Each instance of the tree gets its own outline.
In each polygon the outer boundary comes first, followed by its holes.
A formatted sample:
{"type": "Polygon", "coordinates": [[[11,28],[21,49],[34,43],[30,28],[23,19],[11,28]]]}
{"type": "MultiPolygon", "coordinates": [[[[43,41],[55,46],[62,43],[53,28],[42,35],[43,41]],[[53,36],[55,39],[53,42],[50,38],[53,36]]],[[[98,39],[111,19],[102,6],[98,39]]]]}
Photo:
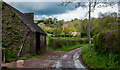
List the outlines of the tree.
{"type": "MultiPolygon", "coordinates": [[[[88,32],[89,38],[89,49],[90,47],[90,24],[91,20],[90,22],[91,18],[91,12],[94,12],[95,8],[97,3],[103,3],[105,5],[100,5],[100,7],[103,6],[104,7],[108,7],[109,6],[113,8],[113,7],[115,4],[115,2],[109,2],[111,3],[103,2],[97,2],[97,0],[91,0],[93,1],[89,0],[89,11],[86,13],[85,18],[89,13],[89,31],[88,29],[89,34],[88,32]]],[[[67,1],[63,1],[60,5],[57,6],[66,6],[73,3],[73,2],[77,0],[72,1],[74,0],[65,0],[67,1]]],[[[86,4],[81,2],[77,2],[75,6],[75,8],[77,8],[81,6],[82,7],[87,7],[87,5],[86,4]]]]}
{"type": "Polygon", "coordinates": [[[54,28],[53,31],[54,35],[59,35],[60,33],[60,29],[58,28],[54,28]]]}
{"type": "Polygon", "coordinates": [[[37,24],[38,23],[44,22],[44,20],[38,20],[37,24]]]}

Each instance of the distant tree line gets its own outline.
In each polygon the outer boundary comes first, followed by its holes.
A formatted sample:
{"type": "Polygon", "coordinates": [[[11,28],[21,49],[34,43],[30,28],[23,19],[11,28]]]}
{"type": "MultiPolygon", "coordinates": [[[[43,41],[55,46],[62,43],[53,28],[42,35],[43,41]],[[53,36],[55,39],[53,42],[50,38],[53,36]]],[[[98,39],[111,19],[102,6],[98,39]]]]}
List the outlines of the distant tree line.
{"type": "MultiPolygon", "coordinates": [[[[39,26],[46,31],[46,32],[55,36],[55,35],[60,36],[72,36],[72,32],[81,32],[81,36],[80,34],[81,37],[88,36],[88,19],[86,18],[83,20],[77,19],[77,18],[70,20],[72,21],[66,21],[66,22],[63,20],[59,20],[58,22],[58,20],[54,18],[55,19],[49,18],[48,19],[42,20],[38,20],[37,24],[38,22],[38,24],[43,23],[39,26]]],[[[118,28],[118,24],[117,13],[115,12],[111,13],[107,12],[109,13],[99,13],[99,17],[97,18],[91,18],[91,35],[92,37],[100,32],[105,31],[116,28],[117,26],[118,28]]]]}

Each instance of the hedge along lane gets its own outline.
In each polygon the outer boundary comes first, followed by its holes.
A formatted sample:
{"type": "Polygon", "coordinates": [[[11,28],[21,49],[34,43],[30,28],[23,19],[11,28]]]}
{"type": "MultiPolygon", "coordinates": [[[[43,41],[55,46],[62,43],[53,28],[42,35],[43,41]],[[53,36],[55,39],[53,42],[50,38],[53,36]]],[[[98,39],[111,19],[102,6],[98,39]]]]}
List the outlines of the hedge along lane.
{"type": "MultiPolygon", "coordinates": [[[[74,37],[76,38],[71,37],[67,38],[69,37],[48,37],[48,41],[47,44],[48,42],[48,47],[55,50],[57,49],[64,48],[69,48],[73,47],[74,50],[75,48],[74,47],[78,48],[80,44],[84,44],[88,43],[88,38],[84,38],[76,37],[78,38],[74,37]]],[[[91,38],[92,43],[93,41],[93,39],[91,38]]]]}

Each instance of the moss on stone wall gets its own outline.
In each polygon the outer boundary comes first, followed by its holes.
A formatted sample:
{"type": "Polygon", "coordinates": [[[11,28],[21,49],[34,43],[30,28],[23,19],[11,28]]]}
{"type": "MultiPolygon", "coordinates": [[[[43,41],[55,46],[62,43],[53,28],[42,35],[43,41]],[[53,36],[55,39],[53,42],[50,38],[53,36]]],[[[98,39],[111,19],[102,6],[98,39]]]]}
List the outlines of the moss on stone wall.
{"type": "MultiPolygon", "coordinates": [[[[6,48],[5,50],[6,62],[9,62],[15,60],[15,59],[22,44],[28,30],[30,31],[30,29],[21,21],[19,17],[15,12],[11,10],[3,3],[3,7],[4,7],[2,11],[2,47],[6,48]]],[[[34,33],[30,32],[27,38],[21,54],[21,56],[24,56],[31,55],[31,48],[33,45],[33,43],[34,33]]]]}

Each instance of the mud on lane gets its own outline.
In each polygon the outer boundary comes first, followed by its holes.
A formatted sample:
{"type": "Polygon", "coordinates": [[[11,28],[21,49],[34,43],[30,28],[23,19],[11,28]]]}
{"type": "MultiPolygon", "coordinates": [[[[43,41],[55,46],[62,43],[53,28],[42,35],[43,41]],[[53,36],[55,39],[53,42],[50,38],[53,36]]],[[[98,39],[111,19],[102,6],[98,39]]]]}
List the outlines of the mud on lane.
{"type": "Polygon", "coordinates": [[[80,48],[79,48],[69,51],[59,51],[47,50],[52,54],[47,54],[39,58],[31,58],[23,61],[23,60],[16,62],[9,63],[5,64],[6,67],[13,68],[45,68],[50,69],[48,68],[52,69],[51,68],[55,69],[60,68],[58,69],[65,68],[73,68],[75,70],[79,70],[79,68],[83,68],[86,69],[86,67],[84,67],[79,59],[80,59],[80,55],[82,47],[80,48]]]}
{"type": "Polygon", "coordinates": [[[57,62],[56,61],[52,67],[55,68],[75,68],[73,69],[80,68],[84,68],[85,69],[87,67],[84,67],[79,59],[80,57],[81,49],[83,48],[79,48],[75,49],[71,51],[67,52],[60,58],[59,58],[57,62]]]}

